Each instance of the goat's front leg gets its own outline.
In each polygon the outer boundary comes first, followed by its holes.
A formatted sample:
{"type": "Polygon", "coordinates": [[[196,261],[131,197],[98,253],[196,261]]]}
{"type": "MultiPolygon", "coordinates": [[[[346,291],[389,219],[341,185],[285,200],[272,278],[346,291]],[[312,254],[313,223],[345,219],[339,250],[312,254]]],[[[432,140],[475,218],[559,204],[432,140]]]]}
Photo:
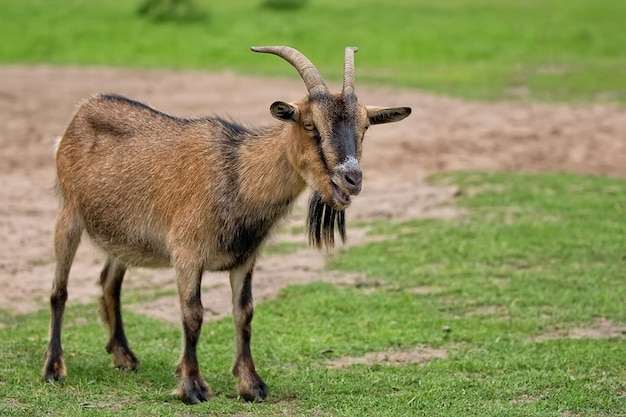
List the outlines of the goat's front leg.
{"type": "Polygon", "coordinates": [[[250,349],[251,331],[251,323],[253,316],[252,278],[254,259],[245,265],[230,271],[230,280],[232,292],[233,312],[237,335],[236,344],[236,354],[233,369],[234,376],[238,379],[237,388],[238,392],[245,400],[260,402],[265,400],[268,395],[268,387],[256,372],[250,349]]]}
{"type": "Polygon", "coordinates": [[[202,272],[201,268],[193,268],[187,267],[177,267],[177,283],[182,313],[183,335],[183,350],[181,358],[177,367],[176,374],[179,380],[179,386],[175,392],[184,403],[192,404],[208,401],[210,393],[208,387],[200,374],[196,350],[197,343],[200,335],[203,318],[203,308],[201,300],[201,280],[202,272]]]}

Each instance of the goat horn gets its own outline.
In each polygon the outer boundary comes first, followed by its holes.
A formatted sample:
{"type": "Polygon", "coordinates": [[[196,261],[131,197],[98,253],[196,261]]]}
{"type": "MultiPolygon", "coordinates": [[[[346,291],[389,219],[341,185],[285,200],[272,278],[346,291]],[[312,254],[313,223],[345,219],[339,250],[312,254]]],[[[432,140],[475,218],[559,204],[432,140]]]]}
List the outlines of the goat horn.
{"type": "Polygon", "coordinates": [[[342,93],[344,96],[354,94],[355,71],[354,62],[354,54],[358,51],[358,47],[345,47],[344,69],[343,88],[342,93]]]}
{"type": "Polygon", "coordinates": [[[300,52],[293,48],[285,46],[265,46],[263,47],[251,47],[251,50],[255,52],[269,53],[274,54],[284,59],[296,68],[304,82],[310,95],[313,95],[323,93],[327,93],[328,89],[319,72],[312,62],[300,52]]]}

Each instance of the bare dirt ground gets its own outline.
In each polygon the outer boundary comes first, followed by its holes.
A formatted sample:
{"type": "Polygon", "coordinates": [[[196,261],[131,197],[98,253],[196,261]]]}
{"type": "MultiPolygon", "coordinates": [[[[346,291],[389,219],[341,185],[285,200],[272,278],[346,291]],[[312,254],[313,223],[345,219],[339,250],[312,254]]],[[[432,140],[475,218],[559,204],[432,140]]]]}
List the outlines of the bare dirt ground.
{"type": "MultiPolygon", "coordinates": [[[[54,268],[52,233],[58,203],[52,190],[55,175],[53,147],[79,102],[95,92],[113,92],[123,94],[173,114],[187,117],[216,114],[229,116],[251,124],[271,124],[269,105],[276,100],[296,100],[304,97],[305,89],[300,80],[273,80],[222,73],[139,71],[101,69],[0,67],[0,284],[0,308],[20,313],[46,308],[54,268]]],[[[442,205],[454,196],[456,189],[431,187],[423,181],[424,175],[435,171],[460,169],[507,170],[534,172],[562,171],[626,177],[626,108],[606,105],[578,106],[503,103],[491,104],[470,102],[399,89],[359,87],[357,92],[362,103],[388,106],[407,105],[413,107],[413,115],[401,123],[374,127],[368,133],[364,150],[364,189],[347,213],[348,220],[381,218],[400,219],[424,216],[447,217],[457,215],[453,210],[442,205]]],[[[267,257],[259,262],[255,276],[254,294],[257,301],[274,297],[283,286],[321,280],[352,285],[364,277],[339,275],[323,271],[324,257],[309,249],[288,255],[267,257]]],[[[173,322],[179,322],[179,309],[172,270],[132,270],[124,283],[126,290],[142,294],[162,293],[167,295],[147,297],[153,301],[132,304],[126,308],[173,322]]],[[[84,239],[73,266],[69,289],[69,303],[92,301],[99,295],[98,278],[104,257],[84,239]]],[[[206,320],[228,315],[231,307],[227,276],[223,274],[206,274],[203,283],[206,320]]],[[[349,228],[350,245],[364,240],[363,231],[349,228]]],[[[291,222],[303,225],[302,203],[294,211],[291,222]]]]}

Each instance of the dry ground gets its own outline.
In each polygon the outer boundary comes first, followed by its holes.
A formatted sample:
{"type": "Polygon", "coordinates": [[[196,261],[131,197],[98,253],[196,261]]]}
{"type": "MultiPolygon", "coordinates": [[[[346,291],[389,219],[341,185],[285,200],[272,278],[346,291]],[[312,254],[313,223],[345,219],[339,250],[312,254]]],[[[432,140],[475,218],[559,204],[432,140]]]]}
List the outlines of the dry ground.
{"type": "MultiPolygon", "coordinates": [[[[276,100],[294,100],[302,98],[306,90],[299,80],[273,80],[222,73],[143,71],[38,67],[0,67],[0,275],[0,307],[20,313],[45,308],[53,273],[52,232],[58,203],[52,191],[55,173],[52,149],[56,137],[61,135],[78,102],[95,92],[113,92],[126,95],[170,113],[186,117],[216,114],[224,115],[253,124],[274,123],[269,114],[269,104],[276,100]]],[[[436,188],[423,183],[424,174],[440,170],[465,169],[529,171],[535,172],[564,171],[626,177],[626,108],[602,105],[574,106],[522,103],[485,104],[439,97],[415,91],[361,87],[356,90],[362,103],[381,105],[407,105],[413,107],[413,115],[403,122],[371,129],[364,148],[364,189],[347,213],[348,220],[379,218],[399,219],[422,216],[455,216],[454,210],[440,206],[455,194],[455,188],[436,188]]],[[[284,285],[322,280],[351,284],[362,278],[357,275],[345,277],[322,271],[324,256],[307,250],[284,256],[268,257],[260,261],[255,276],[255,299],[260,300],[273,297],[284,285]]],[[[127,308],[177,323],[179,315],[172,270],[133,270],[125,281],[126,290],[150,294],[158,291],[162,297],[147,297],[153,301],[133,304],[127,308]]],[[[104,256],[85,242],[79,249],[70,280],[70,303],[92,300],[99,295],[97,280],[104,256]]],[[[203,298],[207,319],[222,317],[230,312],[230,294],[225,274],[206,274],[203,298]]],[[[351,229],[349,233],[350,244],[357,244],[365,238],[362,231],[351,229]]],[[[291,221],[303,225],[303,208],[297,206],[291,221]]]]}

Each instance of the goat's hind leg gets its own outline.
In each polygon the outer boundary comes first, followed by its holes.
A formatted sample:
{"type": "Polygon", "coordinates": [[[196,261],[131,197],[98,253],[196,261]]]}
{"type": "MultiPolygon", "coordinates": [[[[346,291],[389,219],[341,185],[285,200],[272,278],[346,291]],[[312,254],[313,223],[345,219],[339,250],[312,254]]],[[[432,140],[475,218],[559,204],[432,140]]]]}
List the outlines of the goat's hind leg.
{"type": "Polygon", "coordinates": [[[233,313],[237,333],[236,348],[236,355],[233,367],[233,373],[237,380],[237,391],[246,401],[260,402],[265,400],[268,396],[268,387],[256,372],[250,348],[251,334],[251,323],[253,315],[252,279],[254,260],[241,267],[230,271],[230,281],[232,293],[233,313]]]}
{"type": "Polygon", "coordinates": [[[45,362],[42,372],[46,382],[57,381],[65,381],[66,372],[61,341],[61,336],[65,306],[68,296],[67,287],[70,269],[82,234],[83,227],[79,217],[69,205],[64,205],[60,213],[55,227],[54,244],[56,260],[56,267],[50,300],[51,309],[50,338],[49,344],[45,354],[45,362]]]}
{"type": "Polygon", "coordinates": [[[139,366],[139,361],[128,345],[123,326],[120,301],[121,287],[126,270],[126,266],[119,261],[112,257],[109,257],[101,273],[100,278],[103,294],[100,300],[101,308],[101,316],[104,323],[108,325],[109,331],[109,340],[105,350],[110,354],[113,354],[113,363],[114,367],[132,370],[137,370],[139,366]]]}

